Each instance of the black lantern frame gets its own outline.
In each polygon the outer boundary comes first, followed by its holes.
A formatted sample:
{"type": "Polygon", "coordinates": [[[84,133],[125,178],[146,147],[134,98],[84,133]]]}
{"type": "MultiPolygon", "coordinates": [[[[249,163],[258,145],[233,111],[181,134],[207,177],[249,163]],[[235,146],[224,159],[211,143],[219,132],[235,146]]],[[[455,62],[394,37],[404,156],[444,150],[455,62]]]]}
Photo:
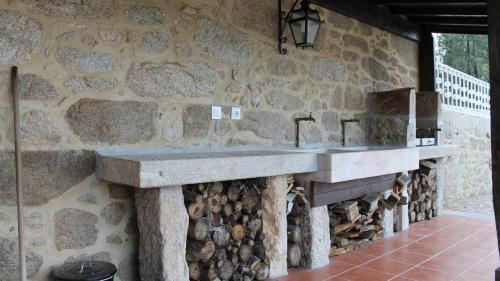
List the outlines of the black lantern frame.
{"type": "Polygon", "coordinates": [[[318,11],[309,8],[310,2],[306,0],[302,0],[298,9],[295,9],[300,0],[296,0],[288,13],[285,14],[282,10],[282,0],[278,0],[279,26],[278,38],[279,46],[279,52],[282,54],[287,54],[288,50],[281,46],[287,42],[287,37],[284,36],[285,27],[288,22],[296,47],[309,48],[313,48],[322,23],[318,11]],[[294,33],[294,25],[299,24],[303,30],[303,38],[299,38],[299,34],[294,33]],[[309,30],[311,27],[316,28],[313,40],[308,40],[310,35],[311,30],[309,30]]]}

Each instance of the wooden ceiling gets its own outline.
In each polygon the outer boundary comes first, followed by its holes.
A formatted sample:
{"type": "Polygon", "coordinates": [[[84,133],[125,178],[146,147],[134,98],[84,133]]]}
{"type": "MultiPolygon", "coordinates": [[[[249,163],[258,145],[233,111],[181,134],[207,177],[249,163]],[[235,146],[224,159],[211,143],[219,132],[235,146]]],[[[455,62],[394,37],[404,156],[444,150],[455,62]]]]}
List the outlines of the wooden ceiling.
{"type": "Polygon", "coordinates": [[[405,18],[411,22],[415,23],[432,32],[441,33],[457,33],[484,34],[488,34],[488,21],[487,0],[365,0],[373,4],[388,10],[390,13],[398,15],[405,18]]]}

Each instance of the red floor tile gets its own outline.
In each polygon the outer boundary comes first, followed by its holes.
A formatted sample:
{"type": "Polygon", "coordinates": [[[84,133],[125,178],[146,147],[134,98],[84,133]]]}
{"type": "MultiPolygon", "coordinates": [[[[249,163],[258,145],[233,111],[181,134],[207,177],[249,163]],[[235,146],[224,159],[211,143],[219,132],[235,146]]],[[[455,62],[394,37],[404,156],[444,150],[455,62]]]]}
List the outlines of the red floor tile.
{"type": "Polygon", "coordinates": [[[420,267],[416,267],[405,273],[401,274],[402,277],[408,278],[421,281],[448,281],[453,280],[453,274],[451,274],[426,268],[420,267]]]}
{"type": "Polygon", "coordinates": [[[414,253],[406,251],[406,250],[401,249],[396,251],[389,254],[382,256],[385,258],[405,263],[412,264],[417,264],[422,262],[430,258],[431,256],[414,253]]]}
{"type": "Polygon", "coordinates": [[[380,272],[366,268],[356,268],[354,269],[349,271],[345,273],[338,276],[338,277],[349,280],[354,281],[352,280],[361,281],[385,281],[390,279],[396,275],[380,272]]]}
{"type": "Polygon", "coordinates": [[[359,265],[369,261],[378,258],[375,256],[369,255],[361,253],[356,252],[352,252],[350,253],[332,258],[333,260],[355,265],[359,265]]]}
{"type": "Polygon", "coordinates": [[[391,238],[379,240],[372,244],[345,255],[332,258],[329,265],[315,270],[299,269],[290,270],[288,276],[277,279],[273,281],[341,281],[350,280],[373,281],[382,280],[403,281],[420,280],[445,281],[472,281],[493,280],[495,267],[500,266],[500,259],[497,252],[496,230],[493,221],[474,218],[467,218],[456,216],[444,215],[428,221],[412,224],[409,230],[398,233],[391,238]]]}
{"type": "Polygon", "coordinates": [[[371,269],[390,274],[392,274],[396,275],[407,270],[413,266],[413,265],[400,262],[385,258],[378,258],[378,259],[371,261],[362,267],[371,269]]]}

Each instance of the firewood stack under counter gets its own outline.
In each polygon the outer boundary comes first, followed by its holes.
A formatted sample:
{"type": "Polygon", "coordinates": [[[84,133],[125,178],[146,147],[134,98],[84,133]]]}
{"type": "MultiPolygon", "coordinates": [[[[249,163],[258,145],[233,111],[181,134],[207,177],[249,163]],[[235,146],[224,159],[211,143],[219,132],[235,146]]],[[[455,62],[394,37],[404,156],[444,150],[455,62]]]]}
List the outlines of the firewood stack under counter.
{"type": "Polygon", "coordinates": [[[269,267],[265,260],[265,248],[263,244],[262,219],[261,193],[266,188],[265,179],[254,179],[237,181],[217,182],[184,186],[184,195],[186,207],[190,218],[186,254],[186,259],[188,263],[190,280],[232,280],[239,281],[264,280],[269,277],[269,267]]]}

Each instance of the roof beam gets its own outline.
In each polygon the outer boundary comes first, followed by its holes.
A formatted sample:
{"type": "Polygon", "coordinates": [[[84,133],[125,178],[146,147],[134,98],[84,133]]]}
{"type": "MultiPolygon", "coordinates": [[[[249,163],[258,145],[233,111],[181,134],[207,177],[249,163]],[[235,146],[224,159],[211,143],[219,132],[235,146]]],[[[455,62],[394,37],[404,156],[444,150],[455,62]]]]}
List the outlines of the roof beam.
{"type": "Polygon", "coordinates": [[[488,27],[486,26],[460,26],[440,25],[428,25],[424,26],[431,32],[436,33],[445,33],[466,34],[488,34],[488,27]]]}
{"type": "Polygon", "coordinates": [[[392,13],[402,15],[408,16],[427,15],[452,16],[462,15],[465,16],[485,16],[488,12],[486,7],[472,7],[468,8],[457,6],[453,7],[392,7],[389,9],[392,13]]]}
{"type": "Polygon", "coordinates": [[[486,7],[486,0],[434,0],[436,1],[430,0],[372,0],[370,1],[379,5],[390,6],[458,6],[481,6],[486,7]]]}
{"type": "Polygon", "coordinates": [[[475,17],[469,16],[463,17],[465,16],[409,16],[408,19],[413,22],[420,24],[446,24],[469,25],[488,25],[488,18],[485,16],[475,17]]]}
{"type": "Polygon", "coordinates": [[[310,0],[310,2],[331,10],[353,18],[381,29],[387,31],[414,41],[420,41],[421,28],[417,25],[376,5],[365,0],[310,0]]]}

